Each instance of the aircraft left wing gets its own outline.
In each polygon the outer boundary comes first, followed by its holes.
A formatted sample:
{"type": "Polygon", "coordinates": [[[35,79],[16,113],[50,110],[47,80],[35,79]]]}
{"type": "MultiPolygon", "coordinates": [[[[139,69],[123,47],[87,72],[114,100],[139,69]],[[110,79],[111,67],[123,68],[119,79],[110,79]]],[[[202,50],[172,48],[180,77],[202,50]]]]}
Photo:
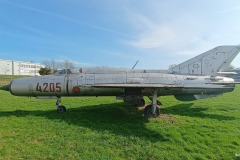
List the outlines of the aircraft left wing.
{"type": "Polygon", "coordinates": [[[165,84],[143,84],[129,83],[119,84],[113,83],[115,84],[108,83],[106,84],[98,84],[92,85],[92,87],[107,88],[126,88],[130,87],[133,88],[131,87],[142,88],[165,88],[163,87],[172,88],[180,88],[184,87],[181,85],[165,84]]]}
{"type": "Polygon", "coordinates": [[[121,84],[117,83],[119,84],[113,83],[115,84],[108,83],[106,84],[98,84],[92,85],[92,87],[103,88],[233,88],[235,87],[230,87],[226,86],[223,84],[219,85],[213,84],[195,85],[183,85],[167,84],[138,84],[134,83],[128,84],[129,83],[121,84]]]}

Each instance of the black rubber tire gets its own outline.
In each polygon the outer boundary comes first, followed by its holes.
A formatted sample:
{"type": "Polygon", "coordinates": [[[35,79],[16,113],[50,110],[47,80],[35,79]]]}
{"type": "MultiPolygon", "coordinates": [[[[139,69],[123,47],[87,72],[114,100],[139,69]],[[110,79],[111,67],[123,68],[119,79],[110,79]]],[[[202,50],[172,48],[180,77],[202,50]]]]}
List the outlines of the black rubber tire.
{"type": "Polygon", "coordinates": [[[66,112],[66,107],[64,106],[59,106],[57,110],[59,114],[60,113],[66,112]]]}
{"type": "Polygon", "coordinates": [[[155,118],[159,116],[160,115],[160,111],[158,107],[156,108],[156,112],[154,113],[152,113],[152,108],[153,110],[152,105],[149,105],[145,107],[144,110],[144,116],[148,118],[155,118]]]}
{"type": "Polygon", "coordinates": [[[145,100],[143,99],[141,99],[141,103],[140,104],[136,104],[133,106],[137,107],[141,107],[145,106],[145,100]]]}

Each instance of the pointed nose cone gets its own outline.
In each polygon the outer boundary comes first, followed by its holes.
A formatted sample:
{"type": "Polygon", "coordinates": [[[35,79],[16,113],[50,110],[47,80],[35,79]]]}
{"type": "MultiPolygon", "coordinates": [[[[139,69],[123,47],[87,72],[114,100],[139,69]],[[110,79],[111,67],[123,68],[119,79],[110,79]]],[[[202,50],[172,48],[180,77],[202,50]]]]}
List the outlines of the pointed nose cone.
{"type": "Polygon", "coordinates": [[[0,90],[10,91],[9,86],[11,85],[7,85],[0,87],[0,90]]]}

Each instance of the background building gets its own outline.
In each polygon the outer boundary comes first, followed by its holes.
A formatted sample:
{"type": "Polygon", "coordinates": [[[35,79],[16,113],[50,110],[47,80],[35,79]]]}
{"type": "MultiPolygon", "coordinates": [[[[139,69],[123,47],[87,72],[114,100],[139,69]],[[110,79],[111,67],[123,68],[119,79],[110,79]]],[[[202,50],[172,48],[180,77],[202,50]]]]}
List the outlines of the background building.
{"type": "Polygon", "coordinates": [[[37,75],[41,75],[38,72],[42,66],[43,68],[46,66],[39,64],[41,63],[26,62],[11,60],[1,60],[0,58],[0,75],[30,75],[34,76],[37,75]]]}

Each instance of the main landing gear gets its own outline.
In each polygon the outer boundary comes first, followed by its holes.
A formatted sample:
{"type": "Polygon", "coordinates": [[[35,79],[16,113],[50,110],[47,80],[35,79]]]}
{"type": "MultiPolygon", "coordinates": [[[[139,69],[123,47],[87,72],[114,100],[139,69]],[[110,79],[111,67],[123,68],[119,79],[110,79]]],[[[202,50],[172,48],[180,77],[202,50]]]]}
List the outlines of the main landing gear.
{"type": "Polygon", "coordinates": [[[66,112],[66,107],[64,106],[59,106],[59,105],[61,102],[61,97],[58,97],[58,99],[56,103],[57,111],[60,113],[66,112]]]}
{"type": "Polygon", "coordinates": [[[138,104],[133,105],[136,107],[141,107],[145,106],[145,100],[143,99],[140,100],[142,101],[138,104]]]}
{"type": "MultiPolygon", "coordinates": [[[[162,105],[162,103],[161,102],[157,100],[157,105],[162,105]]],[[[152,96],[148,96],[148,97],[152,102],[152,99],[153,101],[152,96]]]]}
{"type": "Polygon", "coordinates": [[[144,116],[148,118],[155,118],[159,116],[160,115],[160,111],[158,107],[157,106],[157,89],[154,89],[152,99],[152,105],[149,105],[145,107],[144,112],[144,116]]]}

